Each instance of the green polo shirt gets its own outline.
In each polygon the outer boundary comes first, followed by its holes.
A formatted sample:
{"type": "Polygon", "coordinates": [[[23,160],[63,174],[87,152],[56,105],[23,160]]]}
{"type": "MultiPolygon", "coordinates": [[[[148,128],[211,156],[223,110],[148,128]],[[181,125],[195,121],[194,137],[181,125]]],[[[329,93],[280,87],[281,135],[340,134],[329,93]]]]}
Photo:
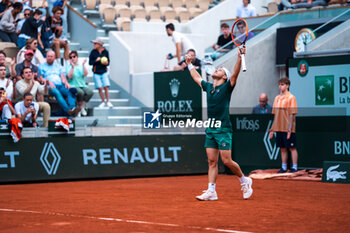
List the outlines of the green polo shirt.
{"type": "Polygon", "coordinates": [[[231,96],[234,86],[232,87],[229,81],[219,86],[213,87],[213,84],[202,80],[201,84],[203,91],[207,92],[207,113],[209,118],[221,121],[221,128],[207,128],[205,133],[219,133],[232,132],[232,126],[230,121],[229,112],[229,108],[231,96]]]}

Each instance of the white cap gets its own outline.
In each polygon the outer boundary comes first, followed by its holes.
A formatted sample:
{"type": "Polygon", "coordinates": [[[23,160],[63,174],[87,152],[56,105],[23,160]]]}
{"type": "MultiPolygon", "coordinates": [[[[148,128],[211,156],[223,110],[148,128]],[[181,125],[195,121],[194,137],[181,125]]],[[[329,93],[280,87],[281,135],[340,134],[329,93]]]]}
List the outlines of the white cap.
{"type": "Polygon", "coordinates": [[[224,71],[227,77],[227,81],[228,79],[229,81],[231,74],[228,70],[227,68],[223,67],[222,68],[224,71]]]}

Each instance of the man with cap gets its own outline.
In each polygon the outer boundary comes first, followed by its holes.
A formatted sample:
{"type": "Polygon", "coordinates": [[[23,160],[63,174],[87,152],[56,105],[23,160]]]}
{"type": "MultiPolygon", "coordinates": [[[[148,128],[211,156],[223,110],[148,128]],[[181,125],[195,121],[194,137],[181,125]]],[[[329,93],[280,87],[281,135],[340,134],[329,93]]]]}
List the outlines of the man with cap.
{"type": "MultiPolygon", "coordinates": [[[[207,94],[208,119],[214,119],[221,122],[220,126],[215,125],[206,129],[206,135],[205,144],[209,167],[208,172],[208,181],[209,179],[208,189],[204,191],[202,195],[196,196],[197,199],[203,201],[213,201],[218,199],[216,191],[216,181],[218,173],[218,161],[219,153],[223,162],[234,174],[238,176],[241,183],[241,189],[243,192],[243,199],[249,199],[253,192],[252,185],[252,179],[244,176],[238,164],[232,160],[231,155],[232,129],[229,114],[230,101],[232,92],[236,84],[241,67],[241,56],[239,52],[232,76],[226,68],[218,68],[212,75],[213,83],[205,82],[191,63],[191,56],[186,55],[186,63],[188,64],[188,68],[193,79],[207,94]]],[[[245,51],[243,48],[242,50],[243,54],[245,51]]]]}
{"type": "Polygon", "coordinates": [[[99,106],[99,108],[106,107],[113,107],[113,105],[110,101],[109,96],[109,88],[110,84],[108,71],[109,59],[109,54],[107,49],[103,47],[104,42],[101,38],[97,38],[97,39],[90,41],[94,44],[94,48],[91,52],[89,56],[89,65],[92,65],[93,77],[95,84],[95,88],[98,89],[100,97],[102,102],[99,106]],[[104,88],[105,95],[103,94],[103,90],[104,88]]]}
{"type": "Polygon", "coordinates": [[[21,76],[22,70],[26,67],[32,68],[31,69],[34,75],[34,78],[36,78],[38,74],[38,67],[32,63],[33,55],[34,57],[34,52],[31,50],[26,50],[24,57],[25,58],[23,62],[16,65],[15,68],[16,72],[17,80],[21,80],[22,78],[21,76]]]}

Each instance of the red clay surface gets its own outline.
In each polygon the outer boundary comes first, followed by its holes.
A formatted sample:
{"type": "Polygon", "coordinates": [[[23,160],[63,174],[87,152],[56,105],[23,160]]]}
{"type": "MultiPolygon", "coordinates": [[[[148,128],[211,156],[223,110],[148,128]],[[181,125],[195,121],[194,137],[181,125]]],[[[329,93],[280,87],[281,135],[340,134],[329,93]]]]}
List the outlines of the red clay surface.
{"type": "Polygon", "coordinates": [[[207,176],[196,176],[126,179],[98,181],[90,181],[10,185],[0,185],[0,232],[132,232],[136,233],[147,232],[179,232],[233,232],[237,231],[258,232],[349,232],[350,226],[350,185],[303,181],[277,180],[253,180],[254,193],[251,200],[243,200],[238,179],[233,176],[219,175],[217,186],[219,201],[201,202],[195,199],[207,185],[207,176]]]}

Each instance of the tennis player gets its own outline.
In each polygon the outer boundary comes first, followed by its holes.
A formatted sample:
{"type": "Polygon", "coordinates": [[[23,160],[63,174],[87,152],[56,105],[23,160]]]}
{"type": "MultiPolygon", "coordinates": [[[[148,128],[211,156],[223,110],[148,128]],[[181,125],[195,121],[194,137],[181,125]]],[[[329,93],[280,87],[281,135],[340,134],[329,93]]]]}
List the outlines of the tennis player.
{"type": "MultiPolygon", "coordinates": [[[[222,121],[221,122],[221,128],[206,128],[206,135],[205,144],[209,167],[208,172],[208,181],[209,179],[208,189],[204,191],[202,195],[196,196],[197,199],[203,201],[211,201],[218,200],[218,196],[216,192],[216,183],[218,172],[218,161],[219,153],[223,162],[232,172],[238,176],[241,183],[244,199],[248,199],[253,194],[252,183],[252,179],[244,176],[238,164],[232,160],[231,155],[232,128],[229,116],[229,109],[231,94],[236,84],[241,67],[241,56],[238,52],[238,58],[235,65],[232,76],[226,68],[218,68],[212,75],[213,83],[211,83],[204,81],[191,63],[191,56],[186,56],[186,63],[193,79],[207,94],[208,118],[222,121]]],[[[242,50],[243,54],[245,51],[243,48],[242,50]]]]}

